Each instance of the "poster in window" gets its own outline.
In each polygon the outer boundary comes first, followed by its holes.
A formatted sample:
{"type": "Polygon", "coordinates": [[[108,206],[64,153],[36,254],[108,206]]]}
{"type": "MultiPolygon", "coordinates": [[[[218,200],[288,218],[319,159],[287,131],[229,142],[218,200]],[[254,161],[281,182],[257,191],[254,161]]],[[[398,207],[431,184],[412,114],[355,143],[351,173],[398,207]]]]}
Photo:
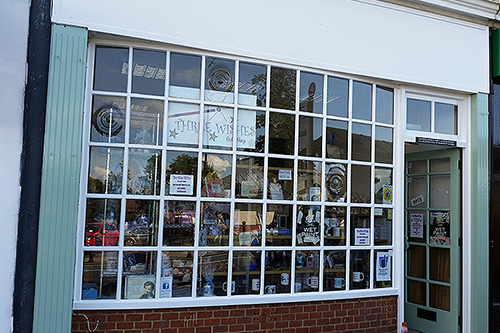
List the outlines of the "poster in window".
{"type": "Polygon", "coordinates": [[[308,209],[302,208],[299,212],[297,216],[297,241],[298,245],[318,245],[320,241],[320,219],[321,217],[320,210],[310,208],[308,209]]]}
{"type": "Polygon", "coordinates": [[[439,245],[451,245],[450,236],[450,217],[448,211],[436,211],[430,212],[429,231],[429,243],[439,245]]]}
{"type": "Polygon", "coordinates": [[[422,213],[411,213],[410,216],[410,237],[415,238],[424,238],[423,231],[423,221],[424,217],[422,213]]]}
{"type": "Polygon", "coordinates": [[[390,257],[388,252],[377,252],[376,265],[376,281],[391,281],[391,262],[390,257]]]}
{"type": "Polygon", "coordinates": [[[155,275],[131,275],[126,277],[125,282],[125,299],[154,299],[155,295],[155,275]]]}
{"type": "Polygon", "coordinates": [[[225,196],[224,185],[221,179],[219,178],[213,178],[205,177],[205,181],[207,193],[208,198],[209,197],[223,197],[225,196]]]}
{"type": "Polygon", "coordinates": [[[170,195],[192,195],[193,193],[194,175],[188,175],[170,174],[170,195]]]}

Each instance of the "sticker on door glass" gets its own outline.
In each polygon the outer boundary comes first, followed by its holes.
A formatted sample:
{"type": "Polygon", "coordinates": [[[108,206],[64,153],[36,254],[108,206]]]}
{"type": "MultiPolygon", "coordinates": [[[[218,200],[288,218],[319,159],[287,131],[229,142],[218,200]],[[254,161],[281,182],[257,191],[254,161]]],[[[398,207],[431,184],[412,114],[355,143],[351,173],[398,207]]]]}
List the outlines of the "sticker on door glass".
{"type": "Polygon", "coordinates": [[[429,237],[430,235],[429,244],[446,245],[451,245],[450,236],[450,219],[449,212],[445,211],[437,211],[435,212],[430,212],[429,231],[429,237]]]}
{"type": "Polygon", "coordinates": [[[410,200],[412,208],[413,207],[419,205],[425,202],[424,196],[422,195],[415,197],[410,200]]]}
{"type": "Polygon", "coordinates": [[[383,203],[391,205],[392,204],[393,194],[392,186],[390,185],[384,185],[383,188],[383,203]]]}
{"type": "Polygon", "coordinates": [[[410,214],[410,237],[415,238],[424,238],[423,231],[423,218],[424,218],[423,214],[417,213],[414,213],[410,214]]]}
{"type": "Polygon", "coordinates": [[[390,256],[388,252],[377,252],[376,269],[376,281],[391,281],[391,263],[390,256]]]}

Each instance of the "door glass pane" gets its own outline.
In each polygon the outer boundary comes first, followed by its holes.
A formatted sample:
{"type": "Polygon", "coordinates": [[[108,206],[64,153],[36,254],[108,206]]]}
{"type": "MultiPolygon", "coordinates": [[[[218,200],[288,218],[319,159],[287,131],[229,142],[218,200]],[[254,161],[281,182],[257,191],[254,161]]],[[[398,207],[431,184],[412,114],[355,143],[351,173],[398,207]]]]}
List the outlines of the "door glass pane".
{"type": "Polygon", "coordinates": [[[164,106],[162,101],[133,98],[130,113],[130,125],[129,142],[133,144],[156,145],[162,145],[163,129],[163,120],[164,106]]]}
{"type": "Polygon", "coordinates": [[[156,284],[156,264],[157,266],[156,252],[148,251],[137,251],[133,252],[123,252],[123,269],[122,292],[122,299],[148,299],[155,298],[156,284]]]}
{"type": "Polygon", "coordinates": [[[266,224],[267,222],[266,231],[266,246],[290,246],[292,243],[292,235],[293,213],[293,205],[273,204],[267,204],[266,224]]]}
{"type": "Polygon", "coordinates": [[[393,112],[394,96],[393,89],[381,87],[376,87],[376,108],[375,112],[376,118],[376,122],[379,122],[389,124],[393,124],[393,112]]]}
{"type": "Polygon", "coordinates": [[[291,289],[290,284],[286,285],[281,283],[282,279],[285,279],[287,273],[290,277],[291,259],[291,251],[266,251],[265,256],[265,277],[263,289],[265,294],[286,293],[290,293],[291,289]]]}
{"type": "Polygon", "coordinates": [[[127,193],[131,194],[150,195],[160,195],[161,164],[161,150],[143,149],[130,149],[129,152],[128,175],[127,193]]]}
{"type": "Polygon", "coordinates": [[[372,85],[360,82],[354,81],[353,84],[352,109],[352,117],[355,119],[368,120],[372,120],[372,85]]]}
{"type": "Polygon", "coordinates": [[[407,301],[413,303],[422,305],[426,306],[426,283],[418,281],[408,280],[407,283],[408,290],[407,291],[407,301]]]}
{"type": "Polygon", "coordinates": [[[122,186],[123,166],[123,148],[91,147],[90,148],[89,166],[88,187],[88,193],[121,193],[122,186]]]}
{"type": "Polygon", "coordinates": [[[355,165],[351,165],[351,202],[356,203],[371,203],[371,169],[369,166],[355,165]]]}
{"type": "Polygon", "coordinates": [[[322,139],[323,127],[322,129],[323,119],[315,117],[299,116],[299,155],[302,156],[321,157],[322,153],[322,139]]]}
{"type": "Polygon", "coordinates": [[[124,246],[157,246],[159,211],[159,201],[147,200],[138,200],[128,199],[126,202],[126,212],[124,230],[125,231],[124,238],[124,246]]]}
{"type": "Polygon", "coordinates": [[[419,161],[416,161],[408,162],[408,174],[412,174],[425,173],[427,172],[427,160],[423,160],[419,161]]]}
{"type": "Polygon", "coordinates": [[[458,106],[449,104],[439,103],[435,102],[435,132],[439,133],[450,134],[458,134],[458,106]]]}
{"type": "Polygon", "coordinates": [[[298,162],[298,173],[297,190],[298,200],[307,201],[321,201],[321,162],[306,161],[300,160],[298,162]]]}
{"type": "Polygon", "coordinates": [[[94,96],[93,99],[90,140],[94,142],[123,143],[125,137],[126,99],[122,97],[104,96],[94,96]]]}
{"type": "Polygon", "coordinates": [[[409,245],[407,252],[407,275],[413,277],[425,279],[426,277],[426,246],[409,245]]]}
{"type": "Polygon", "coordinates": [[[430,261],[429,265],[430,271],[430,279],[435,281],[446,282],[450,283],[450,249],[446,248],[442,248],[430,247],[430,255],[429,259],[430,261]]]}
{"type": "Polygon", "coordinates": [[[374,239],[375,245],[392,245],[392,209],[385,209],[375,208],[374,211],[375,218],[374,225],[374,239]]]}
{"type": "Polygon", "coordinates": [[[298,246],[320,246],[320,231],[321,213],[320,206],[299,205],[297,208],[296,233],[296,242],[298,246]]]}
{"type": "Polygon", "coordinates": [[[387,250],[376,250],[374,252],[375,270],[376,272],[373,278],[374,282],[374,288],[385,288],[392,287],[392,257],[387,250]]]}
{"type": "Polygon", "coordinates": [[[346,264],[346,251],[324,251],[323,282],[323,291],[342,290],[346,290],[346,276],[345,272],[346,264]]]}
{"type": "Polygon", "coordinates": [[[235,67],[235,62],[233,61],[206,57],[205,86],[205,100],[213,102],[230,103],[234,103],[234,89],[235,67]]]}
{"type": "Polygon", "coordinates": [[[303,72],[300,73],[299,111],[312,112],[318,114],[323,114],[323,76],[321,75],[303,72]]]}
{"type": "Polygon", "coordinates": [[[431,102],[419,100],[411,99],[407,99],[407,129],[412,130],[430,132],[431,106],[431,102]]]}
{"type": "MultiPolygon", "coordinates": [[[[260,290],[261,255],[261,251],[235,251],[233,254],[233,265],[231,290],[232,294],[236,295],[259,294],[260,290]]],[[[281,280],[282,284],[287,281],[281,280]]]]}
{"type": "Polygon", "coordinates": [[[264,158],[245,156],[237,156],[236,167],[236,198],[247,198],[260,199],[263,197],[264,185],[264,158]]]}
{"type": "Polygon", "coordinates": [[[326,173],[325,185],[326,193],[326,200],[330,202],[346,202],[347,180],[347,166],[343,164],[333,163],[326,163],[325,169],[326,173]]]}
{"type": "Polygon", "coordinates": [[[342,117],[346,118],[348,110],[349,80],[333,77],[328,77],[327,104],[327,114],[334,116],[342,117]]]}
{"type": "Polygon", "coordinates": [[[170,67],[169,90],[169,95],[173,97],[195,99],[200,99],[201,69],[201,57],[192,55],[178,54],[172,53],[170,57],[170,67]]]}
{"type": "Polygon", "coordinates": [[[257,152],[264,153],[265,137],[265,112],[263,111],[244,110],[238,109],[237,118],[237,132],[236,134],[237,150],[242,151],[257,152]]]}
{"type": "Polygon", "coordinates": [[[266,66],[240,62],[239,67],[240,71],[239,72],[238,103],[244,105],[259,106],[266,107],[266,98],[267,68],[266,66]]]}
{"type": "Polygon", "coordinates": [[[166,162],[167,167],[166,172],[166,195],[175,195],[192,196],[196,195],[197,183],[198,157],[198,153],[190,152],[167,151],[166,162]]]}
{"type": "Polygon", "coordinates": [[[366,124],[352,123],[352,159],[359,161],[371,161],[371,126],[366,124]]]}
{"type": "Polygon", "coordinates": [[[326,121],[326,158],[343,159],[347,159],[347,151],[348,129],[348,124],[347,122],[328,119],[326,121]]]}
{"type": "Polygon", "coordinates": [[[324,225],[324,238],[325,236],[324,245],[327,246],[334,246],[345,245],[345,225],[346,211],[345,207],[337,207],[329,206],[325,208],[323,221],[324,225]]]}
{"type": "Polygon", "coordinates": [[[258,203],[236,203],[234,213],[234,246],[261,246],[262,230],[262,204],[258,203]]]}
{"type": "Polygon", "coordinates": [[[289,110],[295,110],[296,86],[296,71],[294,70],[274,67],[271,68],[270,107],[275,108],[289,110]]]}
{"type": "Polygon", "coordinates": [[[450,171],[450,158],[443,158],[441,159],[434,159],[430,160],[430,172],[446,172],[450,171]]]}
{"type": "Polygon", "coordinates": [[[450,286],[445,286],[433,284],[429,284],[430,289],[429,292],[429,306],[435,308],[450,311],[450,286]]]}
{"type": "Polygon", "coordinates": [[[231,186],[232,164],[232,156],[223,154],[212,154],[204,153],[202,156],[203,161],[202,178],[202,196],[213,197],[224,197],[226,198],[231,197],[231,186]]]}
{"type": "Polygon", "coordinates": [[[121,200],[111,199],[87,199],[85,225],[85,246],[117,246],[119,240],[121,200]]]}
{"type": "Polygon", "coordinates": [[[163,96],[165,89],[165,76],[166,72],[165,68],[166,62],[166,56],[165,52],[146,50],[139,50],[135,49],[133,52],[132,85],[132,93],[136,93],[163,96]]]}
{"type": "Polygon", "coordinates": [[[199,124],[200,124],[199,106],[195,104],[169,103],[168,106],[168,122],[167,143],[169,146],[186,147],[198,147],[199,124]]]}
{"type": "Polygon", "coordinates": [[[376,167],[375,170],[374,184],[375,198],[375,203],[380,204],[392,204],[392,195],[393,197],[392,188],[392,168],[384,168],[376,167]]]}
{"type": "Polygon", "coordinates": [[[164,214],[163,237],[163,246],[194,246],[194,229],[196,222],[196,207],[194,201],[175,201],[171,200],[169,201],[165,201],[164,214]]]}
{"type": "Polygon", "coordinates": [[[379,163],[383,163],[392,164],[393,160],[393,132],[391,128],[376,126],[375,131],[375,162],[379,163]]]}
{"type": "Polygon", "coordinates": [[[425,208],[427,205],[426,199],[427,197],[427,177],[423,176],[418,176],[414,177],[407,177],[408,187],[408,207],[413,208],[425,208]]]}
{"type": "Polygon", "coordinates": [[[162,273],[161,281],[160,296],[161,298],[182,297],[191,297],[192,292],[193,270],[193,252],[190,251],[162,252],[161,275],[162,273]]]}
{"type": "Polygon", "coordinates": [[[368,289],[370,286],[370,250],[357,250],[350,252],[350,289],[368,289]]]}
{"type": "Polygon", "coordinates": [[[430,177],[430,208],[450,208],[450,175],[434,175],[430,177]]]}
{"type": "Polygon", "coordinates": [[[233,141],[233,108],[227,108],[215,106],[205,106],[204,113],[203,147],[213,149],[222,149],[231,150],[233,141]]]}
{"type": "Polygon", "coordinates": [[[111,299],[116,299],[117,280],[118,260],[118,252],[90,251],[85,251],[84,254],[83,270],[82,285],[82,292],[81,296],[82,300],[111,299]]]}
{"type": "Polygon", "coordinates": [[[198,263],[198,274],[202,277],[198,279],[197,292],[197,296],[207,297],[216,296],[226,296],[227,292],[228,276],[227,277],[228,267],[228,251],[203,251],[199,252],[198,263]],[[226,290],[223,290],[225,286],[226,290]]]}
{"type": "Polygon", "coordinates": [[[371,217],[370,214],[371,208],[362,208],[352,207],[351,210],[351,245],[360,246],[369,246],[371,242],[371,228],[370,221],[371,217]]]}
{"type": "Polygon", "coordinates": [[[300,283],[300,290],[297,292],[312,292],[319,291],[320,251],[296,251],[295,273],[295,284],[300,283]]]}
{"type": "Polygon", "coordinates": [[[270,117],[269,136],[269,153],[279,154],[294,155],[295,124],[295,116],[288,114],[274,112],[270,112],[269,117],[270,117]]]}
{"type": "Polygon", "coordinates": [[[201,205],[200,219],[201,221],[200,225],[199,244],[201,246],[225,246],[229,245],[230,210],[230,203],[210,202],[202,202],[201,205]]]}
{"type": "Polygon", "coordinates": [[[290,159],[268,158],[268,199],[275,200],[293,200],[293,190],[294,168],[294,161],[290,159]]]}
{"type": "Polygon", "coordinates": [[[425,243],[426,235],[425,233],[427,229],[427,213],[424,211],[409,211],[407,218],[407,233],[408,241],[413,242],[425,243]]]}
{"type": "Polygon", "coordinates": [[[128,49],[120,48],[97,46],[96,49],[96,56],[94,74],[95,72],[94,83],[94,90],[104,91],[123,92],[127,92],[128,62],[128,49]]]}

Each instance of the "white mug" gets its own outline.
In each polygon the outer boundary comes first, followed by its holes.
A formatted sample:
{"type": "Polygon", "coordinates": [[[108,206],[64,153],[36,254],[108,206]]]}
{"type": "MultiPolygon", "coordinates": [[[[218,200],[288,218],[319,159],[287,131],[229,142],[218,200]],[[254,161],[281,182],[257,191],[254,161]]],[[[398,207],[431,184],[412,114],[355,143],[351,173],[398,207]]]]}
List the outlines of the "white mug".
{"type": "Polygon", "coordinates": [[[352,274],[352,278],[354,282],[360,282],[364,280],[364,274],[361,272],[353,272],[352,274]]]}
{"type": "Polygon", "coordinates": [[[256,278],[252,279],[252,290],[255,291],[259,291],[260,289],[260,280],[261,279],[256,278]]]}
{"type": "MultiPolygon", "coordinates": [[[[235,291],[235,281],[232,281],[231,284],[231,292],[234,293],[235,291]]],[[[223,291],[227,291],[227,282],[224,282],[222,286],[223,291]]]]}
{"type": "Polygon", "coordinates": [[[317,276],[312,276],[307,279],[307,285],[308,285],[312,288],[318,288],[319,284],[319,277],[317,276]]]}
{"type": "Polygon", "coordinates": [[[281,278],[280,280],[282,285],[289,285],[290,281],[289,278],[289,274],[287,273],[283,273],[281,274],[281,278]]]}
{"type": "Polygon", "coordinates": [[[335,278],[334,281],[334,287],[338,289],[344,288],[345,286],[345,279],[343,278],[335,278]]]}
{"type": "Polygon", "coordinates": [[[276,286],[274,285],[267,285],[265,288],[265,293],[268,294],[275,294],[276,290],[276,286]]]}

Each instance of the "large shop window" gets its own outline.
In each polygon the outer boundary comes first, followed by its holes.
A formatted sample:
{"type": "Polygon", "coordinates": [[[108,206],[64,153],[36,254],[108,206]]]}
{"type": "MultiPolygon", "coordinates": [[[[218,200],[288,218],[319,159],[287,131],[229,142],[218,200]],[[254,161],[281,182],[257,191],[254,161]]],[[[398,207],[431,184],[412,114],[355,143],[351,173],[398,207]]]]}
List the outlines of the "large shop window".
{"type": "Polygon", "coordinates": [[[210,304],[210,298],[245,299],[242,295],[261,295],[271,302],[274,294],[294,296],[308,292],[311,297],[338,297],[365,289],[368,296],[374,291],[393,287],[393,208],[392,195],[394,151],[394,94],[391,88],[329,74],[220,57],[127,47],[94,46],[92,50],[94,59],[86,113],[84,172],[82,184],[76,302],[102,302],[106,300],[173,306],[186,299],[199,299],[191,304],[210,304]]]}

